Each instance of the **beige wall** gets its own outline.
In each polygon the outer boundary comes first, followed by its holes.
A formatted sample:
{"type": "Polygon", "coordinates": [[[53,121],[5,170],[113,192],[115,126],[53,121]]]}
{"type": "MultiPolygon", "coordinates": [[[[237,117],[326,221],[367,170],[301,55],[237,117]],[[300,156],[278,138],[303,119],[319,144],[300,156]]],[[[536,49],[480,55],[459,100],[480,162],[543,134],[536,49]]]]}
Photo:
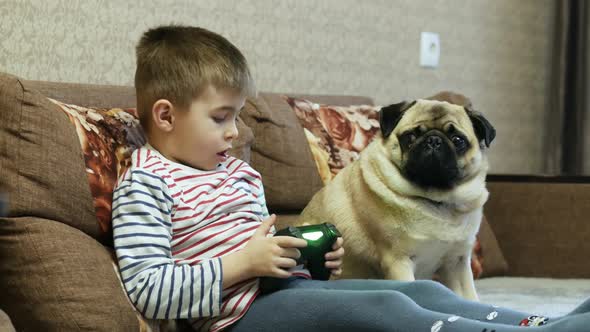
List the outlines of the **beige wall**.
{"type": "Polygon", "coordinates": [[[541,130],[547,109],[545,97],[548,85],[554,2],[550,0],[328,0],[202,0],[99,1],[67,0],[0,0],[0,70],[30,79],[92,83],[131,84],[134,70],[134,46],[142,31],[157,24],[176,23],[198,25],[221,33],[241,48],[250,62],[260,90],[282,92],[354,94],[372,96],[379,105],[430,95],[442,89],[456,90],[471,97],[476,107],[487,115],[497,129],[498,135],[490,153],[492,173],[536,173],[542,171],[543,151],[541,130]],[[420,31],[438,32],[441,38],[441,57],[439,69],[420,69],[418,58],[420,31]]]}

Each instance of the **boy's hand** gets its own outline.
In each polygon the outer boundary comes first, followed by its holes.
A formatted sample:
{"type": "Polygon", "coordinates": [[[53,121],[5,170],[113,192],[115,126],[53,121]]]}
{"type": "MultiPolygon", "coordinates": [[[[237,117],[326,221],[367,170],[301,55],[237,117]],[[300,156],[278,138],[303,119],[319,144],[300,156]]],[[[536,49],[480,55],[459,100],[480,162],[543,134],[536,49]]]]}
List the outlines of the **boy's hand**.
{"type": "Polygon", "coordinates": [[[271,277],[286,278],[292,275],[286,270],[296,266],[296,259],[300,257],[300,253],[298,249],[307,246],[307,241],[289,236],[266,237],[276,220],[276,216],[274,214],[263,221],[245,247],[242,252],[248,261],[250,271],[253,277],[257,277],[266,276],[271,277]]]}
{"type": "Polygon", "coordinates": [[[326,261],[325,266],[331,270],[331,276],[337,277],[341,275],[342,271],[342,258],[345,252],[344,248],[342,247],[343,241],[343,237],[338,237],[337,240],[332,247],[333,251],[326,253],[325,256],[326,261]]]}

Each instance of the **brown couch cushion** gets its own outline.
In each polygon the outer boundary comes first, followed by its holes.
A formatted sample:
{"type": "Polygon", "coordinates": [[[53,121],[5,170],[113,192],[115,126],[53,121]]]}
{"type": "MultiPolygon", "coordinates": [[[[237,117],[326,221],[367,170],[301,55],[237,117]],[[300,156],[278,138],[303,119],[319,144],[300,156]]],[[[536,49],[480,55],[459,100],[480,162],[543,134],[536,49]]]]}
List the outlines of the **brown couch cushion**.
{"type": "Polygon", "coordinates": [[[277,96],[261,94],[257,98],[248,100],[244,110],[241,115],[245,122],[255,132],[255,139],[252,147],[251,166],[261,174],[268,206],[271,211],[286,209],[300,209],[304,207],[312,196],[321,186],[321,181],[318,175],[308,147],[303,136],[303,132],[289,106],[277,96]]]}
{"type": "Polygon", "coordinates": [[[58,222],[36,218],[25,217],[23,218],[0,218],[0,286],[0,307],[7,311],[18,331],[78,331],[83,330],[106,331],[130,331],[139,329],[139,322],[121,287],[114,269],[110,253],[96,241],[78,230],[58,222]]]}
{"type": "MultiPolygon", "coordinates": [[[[281,94],[271,93],[261,93],[257,98],[248,100],[242,116],[245,122],[255,132],[255,138],[252,148],[251,165],[261,173],[265,189],[268,207],[272,211],[278,211],[299,210],[305,207],[311,198],[323,185],[314,161],[303,130],[290,106],[281,94]]],[[[345,105],[349,103],[366,104],[372,104],[371,99],[362,97],[324,96],[308,96],[302,95],[301,98],[313,98],[319,102],[345,105]]]]}
{"type": "Polygon", "coordinates": [[[84,165],[83,157],[74,126],[68,120],[67,116],[41,94],[28,87],[25,82],[13,76],[0,73],[0,186],[9,196],[9,216],[33,216],[62,222],[72,226],[94,237],[98,237],[100,233],[96,220],[84,165]]]}
{"type": "Polygon", "coordinates": [[[486,214],[495,233],[509,266],[508,275],[524,277],[567,278],[590,278],[590,264],[588,264],[588,253],[590,253],[590,227],[588,227],[588,217],[590,213],[590,177],[503,175],[492,175],[487,177],[490,198],[485,207],[486,214]]]}

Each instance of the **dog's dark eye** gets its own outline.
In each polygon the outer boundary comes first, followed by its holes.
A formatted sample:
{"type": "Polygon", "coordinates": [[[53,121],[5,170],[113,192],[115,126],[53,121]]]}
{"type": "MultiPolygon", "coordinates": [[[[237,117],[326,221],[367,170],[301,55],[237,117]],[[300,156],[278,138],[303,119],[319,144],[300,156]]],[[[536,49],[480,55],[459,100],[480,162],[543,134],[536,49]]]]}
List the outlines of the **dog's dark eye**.
{"type": "Polygon", "coordinates": [[[457,150],[461,150],[465,149],[467,144],[466,140],[459,136],[453,136],[451,139],[457,150]]]}

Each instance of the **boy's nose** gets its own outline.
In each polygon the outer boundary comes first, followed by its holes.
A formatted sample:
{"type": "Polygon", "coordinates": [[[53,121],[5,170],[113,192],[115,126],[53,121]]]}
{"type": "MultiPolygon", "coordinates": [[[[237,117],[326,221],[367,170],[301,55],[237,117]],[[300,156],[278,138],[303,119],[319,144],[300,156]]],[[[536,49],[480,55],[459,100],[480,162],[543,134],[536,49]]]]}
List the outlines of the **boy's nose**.
{"type": "Polygon", "coordinates": [[[227,129],[225,135],[227,140],[231,139],[235,139],[237,138],[239,133],[237,127],[237,122],[233,122],[227,129]]]}

